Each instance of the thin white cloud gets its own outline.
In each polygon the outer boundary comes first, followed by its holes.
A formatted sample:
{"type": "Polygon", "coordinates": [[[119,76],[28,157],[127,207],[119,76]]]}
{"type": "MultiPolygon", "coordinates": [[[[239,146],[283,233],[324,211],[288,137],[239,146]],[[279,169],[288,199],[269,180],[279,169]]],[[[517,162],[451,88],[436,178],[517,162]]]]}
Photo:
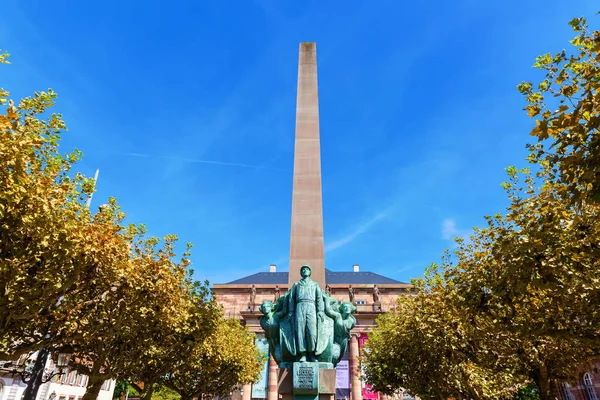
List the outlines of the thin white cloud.
{"type": "Polygon", "coordinates": [[[442,239],[447,240],[452,240],[456,237],[463,237],[463,238],[468,236],[471,230],[463,229],[458,228],[455,220],[451,218],[447,218],[443,220],[441,233],[442,235],[442,239]]]}
{"type": "Polygon", "coordinates": [[[390,210],[385,210],[387,211],[379,213],[372,218],[366,222],[360,225],[353,231],[349,234],[337,240],[330,242],[325,245],[325,250],[326,252],[334,250],[344,246],[352,241],[360,235],[366,231],[373,225],[377,222],[384,218],[388,215],[390,210]]]}
{"type": "Polygon", "coordinates": [[[154,155],[142,153],[130,152],[126,152],[124,153],[114,153],[118,155],[134,157],[153,158],[178,161],[184,162],[199,163],[220,165],[229,166],[249,168],[256,169],[262,169],[278,171],[287,171],[286,169],[282,169],[258,165],[251,165],[245,164],[203,159],[168,156],[154,155]]]}

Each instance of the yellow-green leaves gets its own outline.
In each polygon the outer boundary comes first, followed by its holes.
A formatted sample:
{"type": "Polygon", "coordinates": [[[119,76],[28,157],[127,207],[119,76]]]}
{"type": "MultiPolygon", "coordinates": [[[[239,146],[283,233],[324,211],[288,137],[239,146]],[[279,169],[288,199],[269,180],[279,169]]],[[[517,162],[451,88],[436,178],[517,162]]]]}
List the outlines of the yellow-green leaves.
{"type": "Polygon", "coordinates": [[[534,67],[543,71],[544,77],[534,91],[532,82],[523,82],[516,87],[526,98],[527,104],[525,108],[529,116],[536,119],[536,125],[530,133],[537,138],[541,145],[530,149],[531,153],[530,161],[540,163],[545,160],[550,178],[568,186],[568,192],[563,193],[576,203],[584,201],[600,201],[600,112],[600,31],[589,31],[587,20],[582,17],[571,20],[569,24],[579,34],[570,42],[573,47],[570,52],[563,50],[554,55],[546,54],[537,58],[534,67]]]}
{"type": "Polygon", "coordinates": [[[0,48],[0,64],[10,64],[10,62],[8,60],[9,56],[10,56],[8,52],[4,51],[3,52],[0,48]]]}
{"type": "Polygon", "coordinates": [[[531,133],[538,141],[528,146],[532,170],[507,167],[508,180],[502,184],[507,193],[509,202],[506,212],[486,217],[486,228],[475,229],[469,240],[458,241],[454,252],[446,254],[440,267],[428,270],[424,279],[414,281],[419,291],[414,297],[401,298],[395,311],[379,319],[379,325],[370,336],[370,354],[364,358],[367,378],[378,390],[389,393],[401,387],[425,399],[454,398],[498,398],[510,389],[533,380],[543,400],[553,398],[550,382],[569,379],[588,358],[600,354],[600,31],[589,31],[585,18],[575,18],[570,24],[578,35],[572,40],[572,50],[538,56],[534,65],[544,74],[538,83],[522,82],[516,87],[528,102],[524,110],[536,121],[531,133]]]}
{"type": "MultiPolygon", "coordinates": [[[[50,113],[58,97],[51,89],[15,102],[8,99],[9,93],[0,89],[0,103],[7,107],[0,114],[0,359],[13,359],[20,355],[43,347],[55,350],[62,348],[73,354],[73,368],[89,376],[88,391],[84,399],[94,399],[104,379],[121,378],[144,383],[148,389],[161,382],[176,370],[196,379],[197,387],[204,392],[222,393],[235,383],[254,381],[261,367],[251,335],[235,321],[225,321],[219,307],[211,298],[208,283],[193,282],[189,268],[190,244],[178,260],[175,250],[177,235],[168,235],[162,239],[147,237],[145,225],[124,225],[125,215],[114,198],[95,212],[85,206],[86,197],[94,191],[95,182],[73,170],[82,153],[61,154],[59,150],[60,135],[67,129],[60,113],[50,113]],[[201,364],[200,359],[210,359],[210,365],[201,364]]],[[[0,53],[0,63],[7,63],[7,53],[0,53]]],[[[151,391],[141,391],[145,398],[151,398],[151,391]]]]}
{"type": "Polygon", "coordinates": [[[221,318],[216,320],[217,324],[206,336],[196,342],[180,363],[168,374],[164,384],[179,393],[183,400],[189,400],[193,398],[226,396],[236,384],[254,383],[258,378],[264,361],[254,343],[254,335],[250,333],[235,320],[229,320],[221,318]]]}
{"type": "Polygon", "coordinates": [[[481,347],[479,327],[474,327],[456,306],[456,292],[452,288],[451,282],[445,281],[437,266],[433,265],[426,272],[425,279],[413,281],[417,288],[417,294],[404,296],[399,299],[396,309],[378,318],[378,327],[369,335],[368,352],[362,359],[367,379],[379,391],[390,394],[401,388],[423,399],[458,398],[496,399],[509,393],[512,387],[524,381],[523,377],[513,375],[508,371],[496,370],[482,365],[474,361],[478,350],[486,352],[496,347],[491,343],[485,347],[481,347]]]}

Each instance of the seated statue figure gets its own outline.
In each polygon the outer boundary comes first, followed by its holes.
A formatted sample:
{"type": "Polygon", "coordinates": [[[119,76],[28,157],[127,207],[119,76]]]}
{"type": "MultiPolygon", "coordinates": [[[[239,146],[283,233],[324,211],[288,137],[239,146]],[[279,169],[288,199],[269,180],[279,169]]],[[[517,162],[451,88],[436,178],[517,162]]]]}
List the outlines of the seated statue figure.
{"type": "Polygon", "coordinates": [[[326,296],[324,299],[324,307],[326,315],[333,319],[334,323],[334,333],[332,355],[332,361],[334,365],[337,365],[345,353],[348,341],[350,337],[350,331],[356,324],[356,318],[350,314],[357,308],[350,302],[344,302],[340,304],[336,299],[326,296]]]}

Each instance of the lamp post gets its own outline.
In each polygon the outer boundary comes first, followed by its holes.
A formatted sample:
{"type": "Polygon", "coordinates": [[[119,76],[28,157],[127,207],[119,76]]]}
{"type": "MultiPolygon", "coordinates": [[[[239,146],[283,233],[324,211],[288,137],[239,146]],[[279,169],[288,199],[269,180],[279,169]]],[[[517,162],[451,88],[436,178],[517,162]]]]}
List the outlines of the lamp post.
{"type": "Polygon", "coordinates": [[[57,357],[56,367],[58,368],[58,373],[53,373],[53,376],[60,375],[64,374],[64,370],[68,367],[70,359],[71,359],[71,354],[69,353],[59,353],[57,357]]]}
{"type": "Polygon", "coordinates": [[[13,375],[19,375],[22,381],[27,385],[23,395],[23,400],[36,400],[38,392],[41,385],[50,381],[56,374],[52,370],[49,374],[46,370],[46,365],[51,351],[47,348],[43,348],[38,351],[32,368],[26,367],[22,369],[17,369],[13,371],[13,375]]]}

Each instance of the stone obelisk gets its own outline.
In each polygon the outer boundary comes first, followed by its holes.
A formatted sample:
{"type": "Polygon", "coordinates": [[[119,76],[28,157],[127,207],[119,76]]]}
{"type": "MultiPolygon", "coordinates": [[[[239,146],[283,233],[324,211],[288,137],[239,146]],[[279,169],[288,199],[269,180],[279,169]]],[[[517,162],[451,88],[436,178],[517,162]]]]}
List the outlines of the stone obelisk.
{"type": "Polygon", "coordinates": [[[288,281],[289,287],[300,278],[300,266],[307,264],[311,266],[312,272],[311,278],[324,290],[325,286],[324,249],[321,172],[318,96],[316,50],[316,43],[310,42],[301,42],[299,48],[298,77],[297,93],[295,139],[291,232],[290,260],[288,281]]]}

